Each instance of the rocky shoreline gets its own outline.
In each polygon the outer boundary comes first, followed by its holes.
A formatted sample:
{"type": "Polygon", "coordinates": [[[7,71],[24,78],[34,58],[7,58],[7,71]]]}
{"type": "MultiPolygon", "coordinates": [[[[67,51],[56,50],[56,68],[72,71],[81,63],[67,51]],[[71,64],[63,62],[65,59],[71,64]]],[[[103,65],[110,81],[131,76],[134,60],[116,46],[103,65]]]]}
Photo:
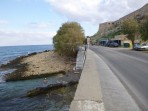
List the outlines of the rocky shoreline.
{"type": "Polygon", "coordinates": [[[25,56],[22,56],[15,59],[4,65],[1,65],[1,68],[4,69],[16,69],[13,73],[9,74],[6,74],[4,77],[5,81],[14,81],[25,80],[46,77],[53,76],[59,74],[63,74],[63,75],[70,71],[72,71],[74,66],[75,66],[75,58],[65,58],[58,55],[53,51],[51,51],[45,50],[47,51],[36,53],[32,53],[25,56]]]}
{"type": "Polygon", "coordinates": [[[51,93],[56,90],[60,90],[65,88],[75,86],[76,88],[80,77],[80,74],[74,74],[71,72],[68,74],[67,74],[60,78],[59,79],[56,84],[50,84],[45,87],[38,87],[29,91],[28,91],[26,96],[28,97],[32,97],[44,94],[51,93]],[[72,77],[71,75],[72,73],[72,77]]]}
{"type": "Polygon", "coordinates": [[[57,84],[47,84],[46,87],[38,87],[34,89],[28,91],[26,95],[28,97],[32,97],[44,94],[47,94],[56,90],[62,90],[68,87],[76,87],[80,77],[80,73],[75,74],[73,70],[73,67],[74,69],[76,59],[74,58],[66,58],[59,56],[53,51],[46,51],[42,52],[29,54],[26,56],[22,56],[15,59],[6,64],[1,66],[1,68],[6,69],[16,69],[15,71],[9,74],[6,74],[4,77],[6,82],[13,81],[25,80],[39,78],[44,78],[52,76],[56,76],[60,75],[56,83],[57,84]]]}

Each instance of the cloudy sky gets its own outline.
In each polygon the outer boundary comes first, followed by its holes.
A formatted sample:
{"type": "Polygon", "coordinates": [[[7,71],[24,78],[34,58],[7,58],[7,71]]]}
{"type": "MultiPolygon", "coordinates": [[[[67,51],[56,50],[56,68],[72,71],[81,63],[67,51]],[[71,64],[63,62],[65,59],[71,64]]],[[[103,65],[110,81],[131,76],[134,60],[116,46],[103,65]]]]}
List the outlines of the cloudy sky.
{"type": "Polygon", "coordinates": [[[0,0],[0,46],[23,45],[27,45],[48,44],[52,44],[52,38],[56,33],[62,23],[69,21],[75,21],[80,23],[84,30],[86,36],[90,36],[96,33],[98,29],[100,23],[108,21],[113,21],[118,19],[127,14],[140,8],[147,3],[148,3],[148,0],[0,0]]]}

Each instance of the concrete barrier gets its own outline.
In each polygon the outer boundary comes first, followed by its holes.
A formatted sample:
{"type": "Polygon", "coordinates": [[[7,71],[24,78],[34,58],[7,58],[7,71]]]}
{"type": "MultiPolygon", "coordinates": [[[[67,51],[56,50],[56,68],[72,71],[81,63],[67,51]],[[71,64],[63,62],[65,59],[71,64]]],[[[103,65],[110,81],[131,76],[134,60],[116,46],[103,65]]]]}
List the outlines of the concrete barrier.
{"type": "Polygon", "coordinates": [[[80,48],[79,46],[79,50],[77,56],[75,69],[75,73],[80,73],[82,71],[84,64],[86,56],[86,51],[85,46],[81,46],[80,48]]]}

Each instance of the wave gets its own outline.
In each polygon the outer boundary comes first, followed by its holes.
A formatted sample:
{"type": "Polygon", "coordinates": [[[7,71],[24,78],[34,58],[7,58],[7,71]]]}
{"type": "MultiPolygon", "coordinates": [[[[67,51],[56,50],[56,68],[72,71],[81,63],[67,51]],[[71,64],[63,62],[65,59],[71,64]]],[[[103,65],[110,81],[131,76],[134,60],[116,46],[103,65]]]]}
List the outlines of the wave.
{"type": "Polygon", "coordinates": [[[0,76],[0,83],[2,83],[6,82],[3,76],[0,76]]]}
{"type": "Polygon", "coordinates": [[[0,70],[0,83],[1,83],[5,82],[4,75],[7,74],[14,72],[16,69],[8,69],[6,70],[0,70]]]}

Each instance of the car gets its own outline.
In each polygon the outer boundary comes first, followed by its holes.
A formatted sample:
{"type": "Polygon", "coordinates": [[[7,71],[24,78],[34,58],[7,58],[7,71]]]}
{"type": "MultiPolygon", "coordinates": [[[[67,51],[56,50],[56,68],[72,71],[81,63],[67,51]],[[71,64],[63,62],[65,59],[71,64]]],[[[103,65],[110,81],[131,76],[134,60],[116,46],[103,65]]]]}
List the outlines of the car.
{"type": "Polygon", "coordinates": [[[109,47],[109,46],[111,42],[108,42],[104,45],[107,47],[109,47]]]}
{"type": "Polygon", "coordinates": [[[111,42],[109,45],[109,47],[118,47],[119,46],[118,43],[114,42],[111,42]]]}
{"type": "Polygon", "coordinates": [[[134,46],[134,49],[137,50],[148,50],[148,43],[141,43],[143,44],[134,46]]]}
{"type": "Polygon", "coordinates": [[[132,49],[136,50],[140,49],[140,44],[138,43],[134,43],[134,48],[132,49]]]}
{"type": "Polygon", "coordinates": [[[141,50],[148,50],[148,43],[143,43],[140,47],[141,50]]]}

